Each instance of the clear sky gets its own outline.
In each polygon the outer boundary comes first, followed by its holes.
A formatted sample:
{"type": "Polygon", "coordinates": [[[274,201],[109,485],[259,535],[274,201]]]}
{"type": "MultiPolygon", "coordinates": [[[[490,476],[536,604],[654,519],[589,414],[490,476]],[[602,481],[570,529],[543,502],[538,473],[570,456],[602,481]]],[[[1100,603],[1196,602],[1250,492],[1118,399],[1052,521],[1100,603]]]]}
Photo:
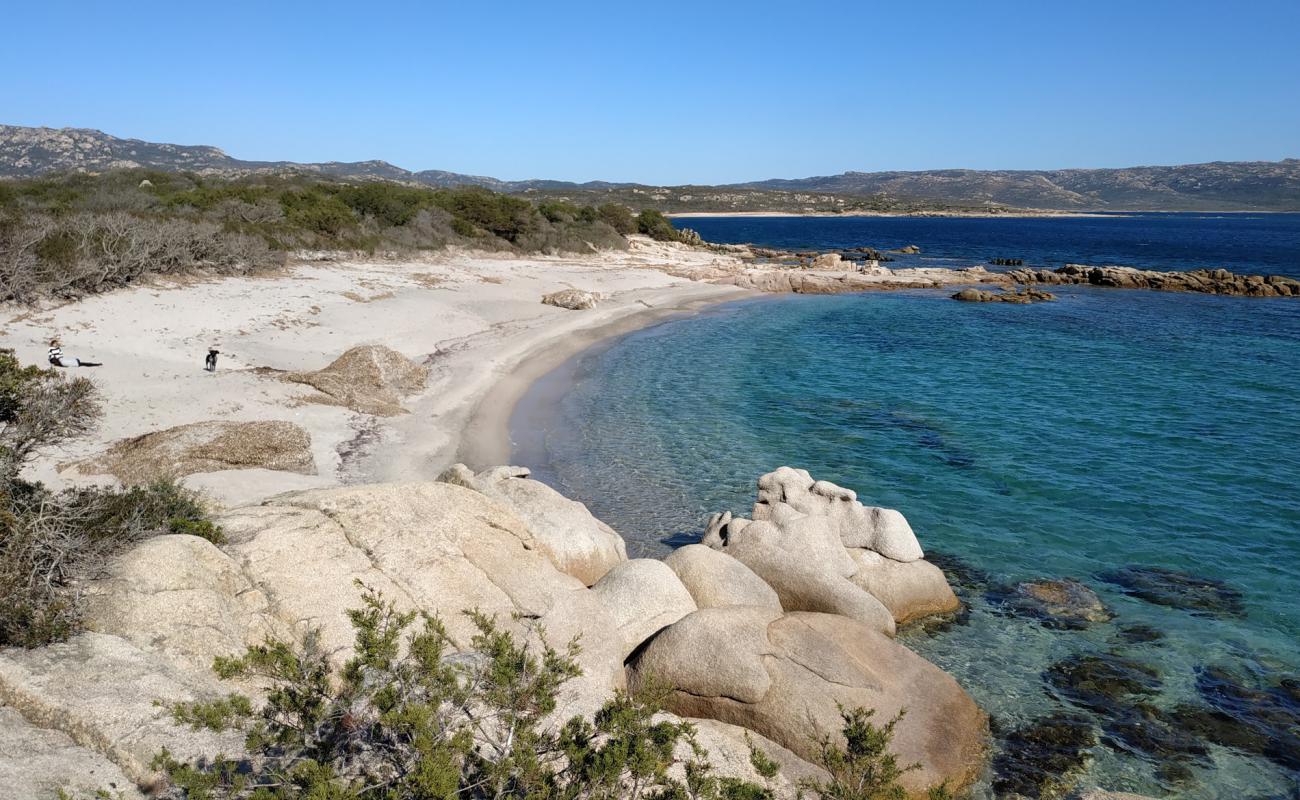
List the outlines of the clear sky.
{"type": "Polygon", "coordinates": [[[1300,157],[1300,1],[1022,2],[649,2],[275,2],[79,2],[6,0],[0,19],[0,123],[92,127],[123,137],[218,146],[237,158],[305,161],[385,159],[408,169],[438,169],[516,179],[531,177],[709,183],[887,169],[1098,167],[1300,157]]]}

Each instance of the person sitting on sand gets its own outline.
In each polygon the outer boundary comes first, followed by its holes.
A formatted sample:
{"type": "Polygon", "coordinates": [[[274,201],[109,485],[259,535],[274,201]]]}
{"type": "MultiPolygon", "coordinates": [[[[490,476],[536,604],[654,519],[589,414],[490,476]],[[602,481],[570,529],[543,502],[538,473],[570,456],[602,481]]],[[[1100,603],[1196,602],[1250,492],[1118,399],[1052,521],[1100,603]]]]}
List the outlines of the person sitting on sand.
{"type": "Polygon", "coordinates": [[[81,360],[75,357],[67,356],[63,354],[60,341],[57,338],[50,341],[50,345],[48,353],[48,360],[51,365],[59,367],[92,367],[101,366],[102,362],[94,362],[81,360]]]}

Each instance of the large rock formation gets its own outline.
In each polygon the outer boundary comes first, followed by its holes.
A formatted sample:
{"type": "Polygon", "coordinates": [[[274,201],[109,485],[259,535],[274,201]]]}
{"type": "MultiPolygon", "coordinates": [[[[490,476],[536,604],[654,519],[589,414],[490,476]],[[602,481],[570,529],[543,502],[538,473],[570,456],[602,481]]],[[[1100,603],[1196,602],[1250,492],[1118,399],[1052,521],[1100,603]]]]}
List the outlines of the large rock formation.
{"type": "Polygon", "coordinates": [[[529,467],[494,467],[475,473],[463,464],[456,464],[438,476],[438,480],[475,490],[507,507],[526,524],[556,568],[589,586],[601,579],[611,568],[628,559],[628,550],[621,536],[590,513],[582,503],[568,498],[539,481],[529,479],[529,467]]]}
{"type": "Polygon", "coordinates": [[[393,416],[406,413],[401,403],[404,396],[421,391],[427,383],[429,372],[428,368],[414,363],[400,353],[381,345],[364,345],[351,348],[326,367],[318,371],[290,373],[284,376],[284,380],[309,385],[322,393],[309,399],[315,402],[344,406],[357,412],[379,416],[393,416]]]}
{"type": "Polygon", "coordinates": [[[210,421],[183,425],[118,441],[99,455],[72,465],[79,472],[86,474],[111,474],[126,485],[146,483],[162,478],[174,478],[192,474],[225,470],[261,468],[316,475],[309,434],[299,426],[285,421],[256,421],[252,422],[210,421]]]}
{"type": "Polygon", "coordinates": [[[696,605],[686,588],[670,568],[664,562],[653,559],[636,559],[618,564],[590,589],[601,605],[613,618],[624,643],[623,652],[624,657],[661,630],[696,610],[696,605]]]}
{"type": "Polygon", "coordinates": [[[112,797],[124,800],[140,800],[144,797],[137,791],[134,783],[118,766],[96,751],[80,746],[68,735],[60,731],[34,726],[12,708],[0,705],[0,798],[19,800],[59,797],[61,792],[70,797],[93,797],[97,791],[106,791],[112,797]]]}
{"type": "Polygon", "coordinates": [[[1009,279],[1018,283],[1060,284],[1079,284],[1103,287],[1270,297],[1300,297],[1300,281],[1280,275],[1242,275],[1223,269],[1164,272],[1139,269],[1121,266],[1090,266],[1075,264],[1068,264],[1055,270],[1028,268],[1005,273],[1009,279]]]}
{"type": "Polygon", "coordinates": [[[670,685],[669,710],[684,716],[713,718],[758,732],[806,759],[816,759],[820,737],[841,738],[841,707],[872,709],[875,723],[887,721],[905,708],[891,747],[903,764],[921,764],[902,781],[913,796],[923,796],[927,788],[947,782],[954,789],[970,783],[982,767],[986,731],[984,714],[950,676],[869,626],[834,615],[802,612],[786,613],[751,607],[706,608],[689,615],[654,638],[634,660],[631,671],[634,683],[652,679],[670,685]]]}
{"type": "Polygon", "coordinates": [[[577,504],[505,467],[476,474],[458,467],[442,482],[358,486],[287,494],[221,515],[228,542],[219,547],[199,538],[174,534],[152,539],[123,554],[85,588],[87,631],[58,646],[0,653],[0,723],[12,716],[15,725],[0,734],[0,786],[117,790],[154,779],[149,761],[164,745],[180,758],[241,754],[241,737],[180,727],[165,704],[218,697],[234,689],[257,692],[257,685],[220,683],[210,670],[213,657],[238,653],[269,636],[295,640],[318,631],[320,644],[337,665],[350,654],[354,637],[346,612],[361,606],[364,587],[381,592],[398,607],[439,615],[458,647],[468,649],[476,628],[462,611],[476,608],[527,641],[561,646],[577,638],[582,675],[564,685],[555,718],[593,712],[617,690],[653,674],[674,687],[670,712],[702,719],[700,741],[723,774],[753,778],[743,726],[762,750],[787,766],[776,787],[783,798],[794,794],[794,780],[819,774],[806,762],[816,738],[841,730],[835,702],[876,709],[880,722],[906,707],[894,744],[902,759],[924,764],[909,780],[912,788],[944,779],[963,784],[978,762],[983,718],[968,697],[941,671],[888,638],[894,622],[883,602],[915,610],[920,604],[906,579],[872,584],[884,602],[858,584],[872,557],[889,561],[888,571],[928,568],[902,515],[853,506],[852,494],[789,469],[763,478],[754,521],[734,520],[718,551],[695,545],[665,561],[627,560],[622,541],[577,504]],[[780,572],[774,559],[759,572],[729,554],[747,550],[742,533],[769,531],[752,539],[754,553],[775,542],[799,568],[780,572]],[[31,765],[11,758],[17,734],[33,742],[31,765]],[[912,560],[895,562],[875,550],[844,547],[845,536],[912,560]],[[842,607],[857,619],[781,608],[842,607]]]}
{"type": "Polygon", "coordinates": [[[923,560],[923,552],[907,520],[896,510],[864,506],[853,491],[825,481],[814,481],[807,471],[783,467],[760,478],[751,520],[723,514],[713,516],[702,543],[739,560],[775,589],[785,610],[825,612],[851,617],[892,636],[895,624],[932,614],[955,611],[960,605],[940,571],[923,560]]]}
{"type": "Polygon", "coordinates": [[[544,483],[529,479],[530,471],[526,468],[509,466],[486,469],[476,474],[463,464],[456,464],[439,476],[439,480],[473,489],[503,504],[526,524],[557,568],[591,586],[601,579],[612,567],[628,560],[623,539],[610,527],[592,515],[582,503],[565,497],[544,483]]]}
{"type": "Polygon", "coordinates": [[[693,544],[679,548],[665,558],[664,562],[679,578],[699,608],[714,608],[732,606],[757,606],[782,611],[779,596],[766,582],[742,563],[730,555],[700,544],[693,544]]]}

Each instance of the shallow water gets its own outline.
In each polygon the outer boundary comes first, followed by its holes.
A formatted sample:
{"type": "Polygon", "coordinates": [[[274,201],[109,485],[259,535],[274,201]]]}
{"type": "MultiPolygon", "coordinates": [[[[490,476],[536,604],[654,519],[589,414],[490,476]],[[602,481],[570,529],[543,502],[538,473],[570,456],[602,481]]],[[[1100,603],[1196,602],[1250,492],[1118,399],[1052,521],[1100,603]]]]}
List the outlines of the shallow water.
{"type": "MultiPolygon", "coordinates": [[[[1001,616],[976,594],[968,622],[940,632],[906,631],[901,639],[955,675],[1001,725],[1009,727],[1070,705],[1049,695],[1042,672],[1069,654],[1117,651],[1158,667],[1163,680],[1155,705],[1204,704],[1195,687],[1198,668],[1220,664],[1271,680],[1300,673],[1300,429],[1295,402],[1300,395],[1300,304],[1289,301],[1066,288],[1057,303],[1020,306],[957,303],[934,291],[827,297],[775,297],[729,304],[692,318],[664,323],[583,355],[533,389],[515,417],[516,460],[569,496],[578,498],[624,535],[632,552],[655,555],[699,537],[707,513],[728,510],[748,514],[757,475],[787,463],[856,490],[866,503],[897,507],[907,515],[926,549],[956,555],[1002,582],[1072,575],[1096,589],[1118,618],[1085,631],[1051,631],[1030,620],[1001,616]],[[1104,570],[1131,565],[1167,567],[1223,581],[1244,594],[1244,617],[1200,616],[1130,597],[1095,576],[1104,570]],[[1152,625],[1167,634],[1162,644],[1119,643],[1118,629],[1129,624],[1152,625]]],[[[1300,777],[1267,759],[1212,745],[1179,781],[1157,776],[1158,760],[1101,742],[1081,784],[1185,798],[1294,797],[1300,777]]]]}

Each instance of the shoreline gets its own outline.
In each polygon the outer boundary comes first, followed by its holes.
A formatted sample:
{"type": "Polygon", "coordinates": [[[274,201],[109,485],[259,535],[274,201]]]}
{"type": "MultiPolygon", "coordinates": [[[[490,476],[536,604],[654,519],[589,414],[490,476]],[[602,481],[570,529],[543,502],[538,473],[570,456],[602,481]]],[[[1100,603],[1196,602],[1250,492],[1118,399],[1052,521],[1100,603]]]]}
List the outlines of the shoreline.
{"type": "Polygon", "coordinates": [[[591,327],[578,329],[564,339],[556,335],[540,338],[516,358],[512,367],[483,393],[480,400],[473,406],[463,427],[455,460],[476,469],[509,463],[515,449],[510,430],[510,423],[521,401],[537,384],[575,358],[629,334],[669,320],[694,316],[715,305],[763,296],[750,290],[739,290],[734,287],[713,286],[699,291],[675,292],[676,297],[665,298],[665,305],[636,310],[591,327]]]}
{"type": "Polygon", "coordinates": [[[595,342],[713,304],[754,294],[752,290],[700,280],[684,273],[739,269],[739,258],[636,238],[628,250],[566,256],[536,256],[448,251],[420,259],[302,261],[270,274],[154,281],[67,303],[0,308],[0,347],[12,348],[22,362],[44,366],[47,341],[60,335],[68,353],[105,364],[80,374],[93,379],[102,393],[104,415],[96,432],[41,457],[26,474],[54,488],[114,482],[109,476],[85,474],[74,466],[123,440],[199,422],[290,422],[305,432],[314,468],[303,473],[261,468],[222,469],[185,475],[183,481],[225,508],[254,503],[285,492],[368,482],[432,479],[459,459],[484,466],[509,457],[508,418],[518,398],[537,377],[595,342]],[[384,346],[430,369],[425,388],[403,399],[405,414],[376,416],[351,410],[301,384],[280,379],[280,374],[318,370],[359,344],[384,346]],[[593,310],[573,311],[542,304],[542,295],[569,287],[599,293],[603,299],[593,310]],[[222,352],[216,373],[201,370],[203,354],[214,342],[222,352]]]}

